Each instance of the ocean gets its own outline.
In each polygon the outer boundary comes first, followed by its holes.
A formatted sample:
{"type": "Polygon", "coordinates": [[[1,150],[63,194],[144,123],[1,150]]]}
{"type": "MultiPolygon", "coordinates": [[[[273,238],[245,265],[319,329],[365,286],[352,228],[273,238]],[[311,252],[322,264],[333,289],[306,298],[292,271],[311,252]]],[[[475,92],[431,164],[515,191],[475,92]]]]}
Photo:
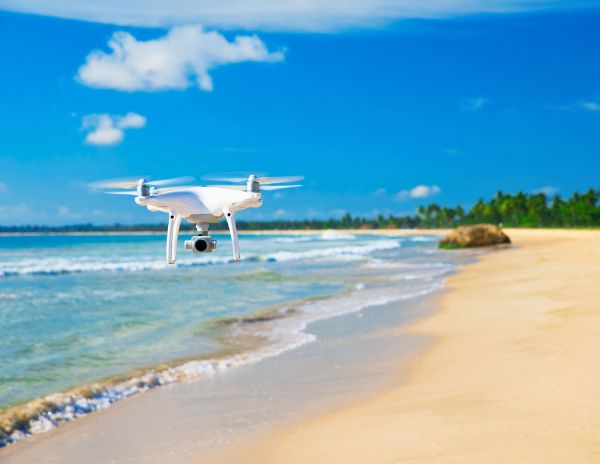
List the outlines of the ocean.
{"type": "Polygon", "coordinates": [[[241,364],[252,363],[316,340],[308,325],[313,321],[373,308],[393,301],[408,301],[441,289],[443,280],[459,262],[455,254],[436,250],[437,236],[356,235],[325,230],[322,234],[241,235],[242,262],[232,263],[229,235],[216,235],[218,249],[212,254],[194,255],[180,247],[176,267],[164,263],[164,235],[0,236],[0,416],[4,410],[4,431],[0,430],[0,446],[55,427],[60,423],[108,406],[126,397],[165,384],[213,375],[241,364]],[[22,404],[43,398],[27,410],[29,415],[24,421],[22,404]],[[11,414],[18,418],[9,428],[11,414]]]}

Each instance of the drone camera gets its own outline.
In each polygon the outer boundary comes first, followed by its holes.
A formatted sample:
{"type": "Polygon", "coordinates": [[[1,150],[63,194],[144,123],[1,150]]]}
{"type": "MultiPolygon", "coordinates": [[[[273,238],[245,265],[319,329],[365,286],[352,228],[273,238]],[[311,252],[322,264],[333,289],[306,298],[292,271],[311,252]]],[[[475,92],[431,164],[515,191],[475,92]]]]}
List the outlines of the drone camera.
{"type": "Polygon", "coordinates": [[[210,253],[217,248],[217,241],[206,235],[193,236],[191,240],[186,240],[184,244],[185,248],[186,249],[190,250],[194,253],[210,253]]]}

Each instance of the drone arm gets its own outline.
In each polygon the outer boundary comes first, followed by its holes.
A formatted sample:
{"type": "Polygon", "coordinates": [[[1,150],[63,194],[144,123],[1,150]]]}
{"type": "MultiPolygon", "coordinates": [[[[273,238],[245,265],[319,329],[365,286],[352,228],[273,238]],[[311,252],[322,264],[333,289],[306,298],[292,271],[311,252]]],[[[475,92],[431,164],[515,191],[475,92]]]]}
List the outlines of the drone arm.
{"type": "Polygon", "coordinates": [[[231,237],[232,243],[233,253],[233,257],[234,261],[240,261],[239,243],[237,230],[235,220],[234,212],[228,208],[224,208],[223,210],[229,229],[231,237]]]}
{"type": "Polygon", "coordinates": [[[182,217],[175,213],[169,212],[168,232],[167,236],[166,251],[167,264],[175,264],[176,259],[177,243],[179,230],[182,217]]]}

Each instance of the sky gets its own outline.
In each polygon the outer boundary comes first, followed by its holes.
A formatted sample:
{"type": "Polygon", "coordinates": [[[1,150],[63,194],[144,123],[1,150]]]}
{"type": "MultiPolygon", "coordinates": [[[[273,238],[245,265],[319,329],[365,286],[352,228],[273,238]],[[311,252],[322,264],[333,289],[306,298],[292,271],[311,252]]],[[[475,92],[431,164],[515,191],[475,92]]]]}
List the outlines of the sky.
{"type": "Polygon", "coordinates": [[[413,214],[420,205],[431,203],[469,206],[500,191],[546,192],[565,196],[600,185],[600,5],[583,1],[447,0],[299,1],[245,1],[173,0],[167,10],[158,0],[86,2],[71,0],[0,0],[0,224],[147,223],[166,220],[135,205],[129,197],[107,196],[89,189],[88,183],[99,179],[150,175],[156,178],[234,173],[306,176],[301,189],[264,193],[264,207],[239,214],[239,219],[294,219],[336,217],[342,215],[413,214]]]}

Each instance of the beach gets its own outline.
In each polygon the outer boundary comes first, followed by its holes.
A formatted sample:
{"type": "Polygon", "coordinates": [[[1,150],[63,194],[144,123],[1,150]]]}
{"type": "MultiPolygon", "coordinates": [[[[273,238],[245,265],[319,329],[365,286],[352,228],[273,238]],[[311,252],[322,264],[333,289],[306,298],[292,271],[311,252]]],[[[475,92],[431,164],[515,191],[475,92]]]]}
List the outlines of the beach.
{"type": "Polygon", "coordinates": [[[577,231],[507,230],[514,243],[513,248],[490,252],[446,281],[448,292],[441,297],[439,312],[410,326],[409,333],[433,336],[435,340],[428,350],[410,363],[408,379],[367,399],[313,419],[293,424],[274,434],[222,456],[222,462],[299,463],[319,462],[336,463],[470,463],[474,462],[531,463],[599,462],[600,458],[600,375],[596,366],[600,355],[600,231],[577,231]]]}
{"type": "MultiPolygon", "coordinates": [[[[449,278],[432,246],[413,248],[418,254],[406,261],[354,260],[353,265],[386,271],[386,293],[392,283],[407,299],[390,298],[357,306],[358,310],[314,321],[297,333],[313,337],[312,342],[209,377],[146,391],[113,406],[0,450],[0,463],[60,462],[235,463],[346,463],[597,462],[600,449],[597,430],[600,426],[600,376],[595,368],[600,352],[600,315],[597,299],[600,276],[600,231],[508,230],[514,245],[476,252],[442,251],[443,260],[457,260],[449,278]],[[416,271],[426,258],[431,260],[428,279],[443,279],[444,289],[416,298],[406,294],[421,278],[416,271]]],[[[404,253],[429,239],[423,230],[399,249],[404,253]]],[[[346,307],[351,293],[328,301],[326,308],[346,307]]],[[[356,295],[376,295],[367,288],[356,295]]]]}
{"type": "Polygon", "coordinates": [[[163,237],[128,235],[47,237],[42,258],[37,237],[1,237],[0,279],[3,285],[0,295],[0,356],[9,361],[0,365],[0,462],[59,462],[87,455],[98,440],[109,445],[97,450],[97,462],[127,462],[137,459],[160,461],[161,453],[189,448],[204,455],[214,447],[230,447],[248,433],[305,416],[304,404],[315,399],[327,407],[314,409],[321,413],[351,399],[344,392],[371,393],[376,378],[374,368],[386,379],[395,369],[380,367],[413,354],[394,333],[409,319],[418,318],[435,306],[427,297],[436,295],[456,266],[473,258],[467,254],[449,254],[436,250],[437,237],[423,234],[355,234],[338,231],[243,236],[242,262],[233,265],[227,246],[207,257],[182,254],[176,266],[168,267],[162,255],[163,237]],[[232,417],[231,408],[243,412],[243,419],[232,417]],[[128,447],[116,445],[126,436],[128,447]],[[337,374],[346,371],[353,381],[337,374]],[[268,411],[264,407],[264,397],[269,397],[268,411]]]}

